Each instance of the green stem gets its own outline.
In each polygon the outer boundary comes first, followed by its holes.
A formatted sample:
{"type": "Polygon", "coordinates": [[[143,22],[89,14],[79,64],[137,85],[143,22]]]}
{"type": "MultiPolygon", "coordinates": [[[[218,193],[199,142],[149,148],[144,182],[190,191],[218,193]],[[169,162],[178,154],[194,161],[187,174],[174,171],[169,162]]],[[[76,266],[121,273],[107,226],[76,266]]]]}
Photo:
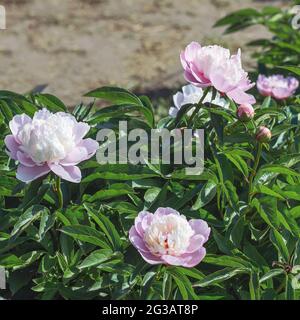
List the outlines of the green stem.
{"type": "Polygon", "coordinates": [[[258,141],[258,146],[255,160],[253,168],[251,174],[249,178],[249,189],[248,202],[250,203],[252,195],[253,184],[253,180],[256,174],[256,173],[260,159],[262,151],[262,143],[259,143],[258,141]]]}
{"type": "Polygon", "coordinates": [[[58,198],[58,209],[62,209],[63,207],[63,195],[61,189],[61,178],[57,176],[56,175],[55,182],[56,190],[58,198]]]}
{"type": "Polygon", "coordinates": [[[198,112],[203,102],[209,91],[209,87],[204,91],[203,95],[198,103],[195,108],[195,109],[192,114],[190,118],[189,117],[188,126],[189,129],[192,124],[192,122],[194,118],[198,112]]]}

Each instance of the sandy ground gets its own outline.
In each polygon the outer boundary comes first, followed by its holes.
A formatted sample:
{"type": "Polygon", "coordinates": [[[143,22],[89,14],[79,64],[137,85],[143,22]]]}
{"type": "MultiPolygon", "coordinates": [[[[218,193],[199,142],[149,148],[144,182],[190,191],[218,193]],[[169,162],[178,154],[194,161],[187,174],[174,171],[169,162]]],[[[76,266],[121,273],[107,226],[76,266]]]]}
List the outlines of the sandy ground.
{"type": "Polygon", "coordinates": [[[247,7],[259,8],[265,5],[281,5],[281,1],[218,0],[71,0],[9,0],[0,2],[6,6],[7,30],[0,30],[0,88],[24,93],[41,84],[48,84],[46,91],[57,95],[70,106],[80,101],[83,94],[91,89],[105,85],[116,85],[143,91],[148,91],[173,87],[184,82],[178,53],[193,39],[205,44],[221,44],[234,49],[241,47],[244,51],[245,67],[250,69],[253,64],[248,50],[245,46],[246,41],[265,35],[264,29],[255,27],[238,34],[223,36],[222,30],[211,28],[218,18],[237,9],[247,7]]]}

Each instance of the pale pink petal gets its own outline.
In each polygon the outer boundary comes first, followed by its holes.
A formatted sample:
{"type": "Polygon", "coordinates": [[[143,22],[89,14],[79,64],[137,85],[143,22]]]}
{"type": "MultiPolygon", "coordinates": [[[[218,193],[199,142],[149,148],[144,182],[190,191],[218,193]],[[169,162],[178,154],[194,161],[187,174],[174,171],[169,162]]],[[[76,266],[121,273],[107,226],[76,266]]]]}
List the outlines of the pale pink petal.
{"type": "Polygon", "coordinates": [[[173,96],[173,101],[174,105],[177,109],[181,109],[180,108],[182,104],[184,99],[184,95],[180,92],[178,92],[174,95],[173,96]]]}
{"type": "Polygon", "coordinates": [[[237,103],[240,104],[246,104],[244,103],[255,104],[256,102],[256,101],[253,95],[248,94],[241,90],[237,88],[238,89],[235,89],[226,93],[227,95],[228,96],[237,103]]]}
{"type": "Polygon", "coordinates": [[[44,108],[41,110],[37,111],[34,115],[33,119],[42,120],[46,120],[53,114],[50,111],[45,108],[44,108]]]}
{"type": "Polygon", "coordinates": [[[176,257],[177,256],[163,255],[162,258],[166,264],[170,265],[181,266],[189,268],[191,268],[197,265],[202,261],[206,254],[206,252],[205,248],[201,247],[200,249],[192,253],[184,254],[180,256],[176,257]]]}
{"type": "Polygon", "coordinates": [[[206,239],[204,235],[200,234],[197,234],[191,237],[189,246],[186,251],[186,253],[191,253],[195,251],[200,249],[207,240],[206,239]]]}
{"type": "Polygon", "coordinates": [[[140,254],[145,261],[150,264],[161,264],[165,262],[159,257],[155,256],[151,253],[149,251],[149,253],[141,251],[139,251],[140,254]]]}
{"type": "Polygon", "coordinates": [[[64,166],[72,166],[76,165],[82,161],[88,158],[88,152],[86,149],[86,148],[81,147],[77,147],[71,151],[64,159],[60,161],[60,164],[64,166]]]}
{"type": "Polygon", "coordinates": [[[57,164],[50,163],[52,164],[48,164],[51,170],[52,171],[57,175],[63,179],[74,183],[79,183],[81,180],[81,173],[80,169],[76,166],[64,166],[57,164]]]}
{"type": "Polygon", "coordinates": [[[219,91],[225,93],[230,91],[234,89],[235,87],[229,83],[227,77],[226,79],[226,74],[223,74],[217,70],[217,72],[213,72],[210,76],[210,80],[211,80],[213,86],[219,91]]]}
{"type": "Polygon", "coordinates": [[[20,145],[21,144],[18,144],[14,136],[12,135],[7,135],[4,140],[4,142],[9,152],[8,153],[11,158],[15,160],[17,160],[17,153],[19,149],[20,145]]]}
{"type": "Polygon", "coordinates": [[[195,64],[191,64],[191,68],[190,66],[192,76],[200,87],[203,88],[210,86],[212,84],[210,79],[207,79],[204,74],[203,70],[199,69],[195,64]]]}
{"type": "Polygon", "coordinates": [[[135,228],[135,226],[132,226],[129,232],[129,239],[135,248],[139,251],[145,252],[146,253],[150,253],[149,249],[146,247],[145,243],[138,233],[137,232],[135,228]]]}
{"type": "Polygon", "coordinates": [[[21,164],[20,163],[17,169],[17,173],[16,175],[17,179],[18,179],[23,182],[28,183],[36,179],[45,175],[50,172],[48,165],[38,166],[32,167],[28,167],[21,164]]]}
{"type": "Polygon", "coordinates": [[[171,265],[180,266],[184,266],[185,262],[188,258],[179,256],[166,255],[162,255],[162,257],[161,257],[166,264],[171,265]]]}
{"type": "Polygon", "coordinates": [[[26,114],[23,114],[19,115],[15,115],[11,121],[9,122],[9,126],[12,133],[15,137],[17,137],[19,130],[27,123],[31,123],[32,119],[28,116],[26,114]]]}
{"type": "Polygon", "coordinates": [[[194,41],[187,45],[185,50],[184,53],[184,58],[188,61],[192,61],[196,56],[199,49],[201,49],[201,45],[198,43],[194,41]]]}
{"type": "Polygon", "coordinates": [[[203,236],[204,238],[204,242],[206,242],[208,240],[211,230],[208,225],[207,222],[201,219],[191,219],[189,222],[190,225],[193,230],[194,230],[195,234],[199,234],[203,236]]]}
{"type": "Polygon", "coordinates": [[[292,77],[287,77],[288,85],[289,89],[294,93],[299,86],[299,82],[296,78],[292,77]]]}
{"type": "Polygon", "coordinates": [[[88,132],[90,130],[90,126],[86,123],[81,122],[77,123],[76,122],[74,129],[74,135],[75,143],[79,143],[88,132]]]}
{"type": "Polygon", "coordinates": [[[17,160],[22,164],[28,167],[35,167],[36,165],[36,163],[28,156],[23,153],[24,152],[18,151],[17,154],[17,160]]]}
{"type": "Polygon", "coordinates": [[[72,150],[64,159],[60,161],[60,164],[66,166],[72,166],[76,165],[81,162],[90,158],[94,155],[99,147],[99,146],[98,142],[92,139],[85,139],[80,142],[77,147],[72,150]]]}
{"type": "Polygon", "coordinates": [[[165,208],[161,207],[159,208],[155,211],[154,215],[162,216],[172,214],[180,215],[181,214],[177,211],[171,208],[167,207],[165,208]]]}
{"type": "Polygon", "coordinates": [[[99,146],[98,142],[90,138],[88,138],[81,141],[78,146],[86,149],[88,154],[88,158],[87,159],[93,156],[99,148],[99,146]]]}
{"type": "Polygon", "coordinates": [[[183,266],[189,268],[195,267],[197,265],[202,261],[206,254],[206,249],[203,247],[198,250],[194,252],[193,253],[188,255],[188,257],[185,261],[183,266]]]}
{"type": "Polygon", "coordinates": [[[135,228],[139,235],[142,237],[144,236],[144,233],[147,228],[150,224],[153,218],[153,214],[149,212],[145,211],[141,211],[135,219],[135,228]]]}
{"type": "Polygon", "coordinates": [[[241,90],[246,91],[254,87],[255,85],[254,81],[252,84],[251,82],[247,77],[246,75],[239,83],[238,86],[241,90]]]}
{"type": "Polygon", "coordinates": [[[273,91],[273,96],[277,99],[281,100],[282,99],[286,99],[292,95],[293,93],[287,88],[274,88],[273,91]]]}
{"type": "Polygon", "coordinates": [[[199,82],[193,75],[190,71],[185,70],[184,75],[185,80],[196,86],[200,86],[200,87],[204,86],[202,82],[202,80],[200,84],[199,82]]]}

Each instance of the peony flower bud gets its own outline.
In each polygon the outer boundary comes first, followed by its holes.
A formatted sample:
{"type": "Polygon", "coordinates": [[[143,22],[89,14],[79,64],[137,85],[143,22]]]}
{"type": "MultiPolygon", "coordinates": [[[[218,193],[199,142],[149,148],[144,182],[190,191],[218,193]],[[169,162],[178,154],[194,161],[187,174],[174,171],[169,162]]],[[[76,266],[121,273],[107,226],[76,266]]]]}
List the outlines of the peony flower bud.
{"type": "Polygon", "coordinates": [[[246,122],[250,120],[254,117],[255,112],[252,106],[253,105],[247,104],[243,104],[239,106],[237,110],[237,115],[240,121],[246,122]]]}
{"type": "Polygon", "coordinates": [[[95,140],[91,139],[82,139],[88,132],[90,127],[87,123],[79,122],[71,114],[60,112],[54,114],[45,109],[35,112],[33,119],[24,114],[17,115],[10,121],[9,125],[12,135],[6,136],[5,141],[9,156],[13,159],[19,162],[16,178],[27,183],[32,181],[47,174],[51,171],[63,179],[77,183],[81,181],[81,172],[77,165],[81,162],[90,158],[95,154],[99,146],[95,140]]]}
{"type": "Polygon", "coordinates": [[[191,219],[189,222],[184,215],[180,215],[177,211],[171,208],[158,208],[154,214],[146,211],[140,212],[129,232],[129,238],[131,242],[139,252],[145,261],[151,264],[159,264],[174,265],[186,267],[194,267],[205,257],[206,251],[203,245],[209,239],[210,229],[206,222],[200,219],[191,219]]]}
{"type": "Polygon", "coordinates": [[[260,126],[256,134],[256,140],[261,143],[269,142],[271,138],[272,135],[270,130],[267,128],[263,126],[260,126]]]}
{"type": "Polygon", "coordinates": [[[215,88],[220,93],[225,94],[237,103],[240,104],[248,103],[253,104],[255,103],[255,97],[245,92],[256,85],[249,80],[247,72],[242,67],[241,56],[241,52],[239,49],[236,55],[231,55],[229,50],[217,45],[203,46],[196,42],[191,42],[180,55],[181,62],[184,70],[184,76],[187,81],[198,87],[205,88],[211,86],[215,88]]]}

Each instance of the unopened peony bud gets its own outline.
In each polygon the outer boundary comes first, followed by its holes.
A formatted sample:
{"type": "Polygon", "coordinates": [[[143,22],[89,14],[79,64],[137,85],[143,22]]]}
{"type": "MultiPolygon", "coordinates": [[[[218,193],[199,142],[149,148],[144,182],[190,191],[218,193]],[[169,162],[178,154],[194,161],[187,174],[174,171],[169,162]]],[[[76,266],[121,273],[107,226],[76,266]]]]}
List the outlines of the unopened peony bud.
{"type": "Polygon", "coordinates": [[[263,126],[260,126],[258,130],[256,136],[256,140],[261,143],[268,142],[270,141],[272,135],[270,130],[267,128],[263,126]]]}
{"type": "Polygon", "coordinates": [[[246,122],[250,120],[254,117],[255,112],[251,104],[243,104],[239,106],[237,110],[237,115],[240,121],[246,122]]]}

